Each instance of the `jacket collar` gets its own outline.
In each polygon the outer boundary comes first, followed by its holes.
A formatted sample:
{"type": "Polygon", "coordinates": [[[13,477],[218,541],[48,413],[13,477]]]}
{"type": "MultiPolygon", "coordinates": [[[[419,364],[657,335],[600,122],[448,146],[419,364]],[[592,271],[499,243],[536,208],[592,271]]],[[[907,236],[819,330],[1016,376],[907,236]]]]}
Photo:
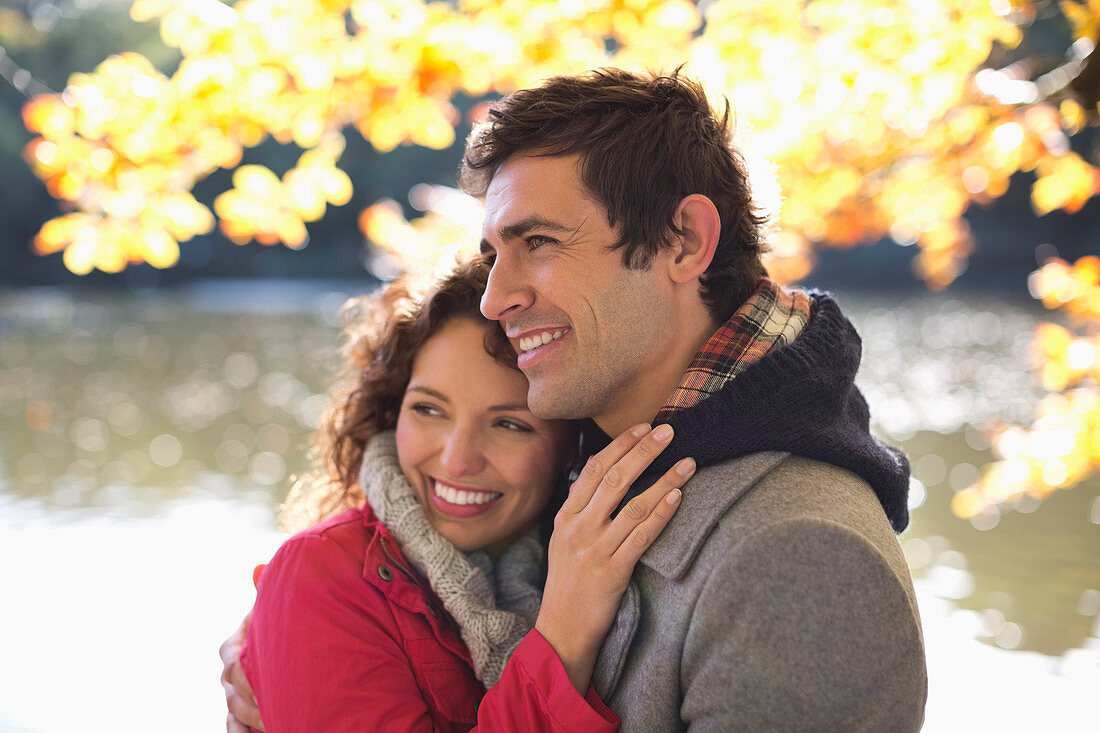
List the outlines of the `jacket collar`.
{"type": "Polygon", "coordinates": [[[657,539],[643,555],[640,562],[666,578],[676,580],[682,577],[692,565],[696,557],[717,523],[744,492],[789,455],[785,452],[767,451],[736,458],[724,464],[725,470],[717,471],[703,470],[696,474],[684,488],[680,506],[669,523],[657,539]]]}
{"type": "MultiPolygon", "coordinates": [[[[676,579],[682,576],[690,566],[717,522],[740,496],[760,478],[790,454],[784,451],[763,451],[731,459],[728,465],[737,466],[735,470],[715,472],[701,470],[685,485],[680,505],[673,517],[657,539],[643,555],[640,562],[668,579],[676,579]]],[[[610,438],[598,428],[592,420],[586,420],[582,427],[580,441],[581,456],[592,455],[610,443],[610,438]]],[[[651,466],[635,483],[624,499],[623,504],[653,484],[662,473],[651,466]]]]}
{"type": "Polygon", "coordinates": [[[405,559],[398,545],[387,528],[374,514],[370,506],[366,504],[363,509],[363,522],[370,537],[364,558],[363,577],[366,582],[373,586],[391,603],[411,613],[423,616],[438,641],[472,667],[472,659],[466,646],[460,639],[458,629],[437,598],[429,589],[428,581],[405,559]]]}

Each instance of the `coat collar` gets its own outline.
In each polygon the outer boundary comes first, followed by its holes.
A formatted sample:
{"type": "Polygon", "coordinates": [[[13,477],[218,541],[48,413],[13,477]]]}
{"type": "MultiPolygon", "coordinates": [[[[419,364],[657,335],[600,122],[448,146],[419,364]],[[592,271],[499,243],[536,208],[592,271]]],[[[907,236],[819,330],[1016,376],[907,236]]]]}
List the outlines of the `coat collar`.
{"type": "MultiPolygon", "coordinates": [[[[641,558],[641,563],[664,577],[674,581],[680,579],[692,565],[703,545],[728,508],[750,487],[790,454],[773,451],[748,455],[722,464],[725,470],[700,472],[684,487],[682,503],[673,518],[654,543],[641,558]]],[[[639,626],[641,612],[640,593],[635,579],[627,587],[612,626],[605,639],[596,662],[592,681],[597,693],[606,700],[617,687],[639,626]]]]}
{"type": "Polygon", "coordinates": [[[640,594],[635,582],[631,581],[628,585],[614,619],[612,627],[606,635],[594,668],[592,682],[598,694],[604,699],[608,699],[617,686],[636,632],[640,616],[640,594]]]}
{"type": "Polygon", "coordinates": [[[701,470],[684,487],[680,507],[657,539],[643,555],[640,562],[666,578],[677,580],[687,572],[717,523],[744,492],[789,455],[785,452],[768,451],[741,456],[720,465],[725,469],[718,471],[701,470]]]}

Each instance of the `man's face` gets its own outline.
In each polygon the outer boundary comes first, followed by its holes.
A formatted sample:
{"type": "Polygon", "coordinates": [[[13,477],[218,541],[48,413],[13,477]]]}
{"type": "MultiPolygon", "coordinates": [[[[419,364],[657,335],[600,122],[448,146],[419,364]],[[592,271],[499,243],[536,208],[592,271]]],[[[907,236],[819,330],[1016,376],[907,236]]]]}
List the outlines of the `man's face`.
{"type": "Polygon", "coordinates": [[[584,189],[579,176],[577,156],[543,157],[518,156],[507,161],[495,174],[486,194],[482,249],[494,262],[481,307],[485,317],[499,321],[519,354],[519,366],[530,382],[528,402],[533,412],[544,419],[594,417],[600,424],[617,422],[603,419],[653,399],[647,392],[647,378],[661,360],[673,329],[668,303],[672,290],[663,275],[661,252],[645,271],[625,268],[621,250],[610,249],[619,237],[609,224],[605,208],[584,189]]]}

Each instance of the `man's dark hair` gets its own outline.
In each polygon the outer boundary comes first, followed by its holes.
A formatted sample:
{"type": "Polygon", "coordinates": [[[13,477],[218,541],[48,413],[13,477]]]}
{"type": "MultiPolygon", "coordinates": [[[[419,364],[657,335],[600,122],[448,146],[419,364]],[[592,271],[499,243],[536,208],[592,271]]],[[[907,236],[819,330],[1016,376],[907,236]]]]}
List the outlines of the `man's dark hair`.
{"type": "Polygon", "coordinates": [[[622,249],[624,266],[636,269],[648,267],[659,248],[668,243],[671,233],[681,234],[672,218],[683,197],[697,193],[707,196],[715,205],[721,218],[721,232],[714,259],[701,279],[701,295],[715,320],[723,323],[754,291],[758,279],[766,274],[761,261],[761,230],[765,221],[753,203],[743,160],[731,144],[730,108],[728,101],[720,118],[714,113],[700,85],[676,72],[665,75],[642,75],[616,69],[601,69],[577,76],[555,76],[536,88],[517,91],[490,105],[487,120],[475,127],[468,139],[458,182],[467,193],[482,199],[497,169],[515,154],[558,156],[579,154],[582,182],[607,210],[609,224],[622,232],[614,247],[622,249]]]}

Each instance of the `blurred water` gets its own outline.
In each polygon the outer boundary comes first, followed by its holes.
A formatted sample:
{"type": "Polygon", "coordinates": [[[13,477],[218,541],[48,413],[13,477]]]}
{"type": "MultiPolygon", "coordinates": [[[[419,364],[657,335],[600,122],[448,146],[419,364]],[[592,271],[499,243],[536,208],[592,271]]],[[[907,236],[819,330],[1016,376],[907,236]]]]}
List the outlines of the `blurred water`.
{"type": "MultiPolygon", "coordinates": [[[[251,602],[250,573],[281,541],[272,517],[293,476],[305,468],[309,433],[319,422],[337,363],[339,305],[363,286],[344,283],[218,282],[137,296],[28,290],[0,293],[0,689],[0,731],[208,730],[221,728],[223,715],[216,648],[251,602]]],[[[1086,730],[1100,712],[1094,700],[1100,677],[1100,484],[1095,480],[1039,503],[1026,501],[976,527],[950,514],[950,497],[974,480],[991,455],[983,430],[997,420],[1029,422],[1040,394],[1027,362],[1031,329],[1045,315],[1034,306],[928,296],[900,301],[849,294],[841,302],[865,338],[862,385],[881,435],[905,448],[914,464],[913,522],[901,540],[916,579],[926,630],[931,678],[927,730],[1086,730]]]]}

